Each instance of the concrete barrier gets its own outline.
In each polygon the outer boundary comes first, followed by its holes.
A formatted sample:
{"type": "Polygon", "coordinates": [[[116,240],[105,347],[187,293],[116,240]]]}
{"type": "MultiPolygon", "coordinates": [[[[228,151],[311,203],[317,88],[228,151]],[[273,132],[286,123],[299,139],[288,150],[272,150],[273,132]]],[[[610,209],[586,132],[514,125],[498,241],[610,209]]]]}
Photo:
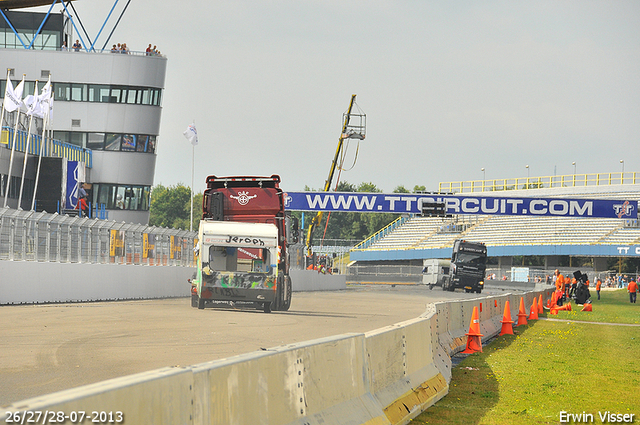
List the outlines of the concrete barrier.
{"type": "Polygon", "coordinates": [[[189,295],[190,287],[187,281],[196,269],[189,267],[96,264],[17,261],[0,261],[0,304],[41,303],[163,298],[176,297],[185,297],[189,295]]]}
{"type": "Polygon", "coordinates": [[[339,275],[323,274],[313,270],[304,270],[290,269],[290,275],[292,283],[292,288],[294,292],[307,291],[341,290],[346,289],[346,275],[339,275]]]}
{"type": "MultiPolygon", "coordinates": [[[[49,411],[47,418],[40,417],[39,423],[65,422],[59,419],[58,412],[63,412],[68,418],[67,422],[90,423],[94,420],[98,423],[155,424],[191,424],[192,400],[192,371],[188,368],[165,368],[105,381],[15,403],[2,411],[6,416],[8,412],[39,412],[43,415],[49,411]],[[78,416],[69,418],[73,413],[78,416]]],[[[18,420],[13,423],[27,423],[30,418],[35,422],[36,417],[26,417],[23,421],[21,413],[18,420]]]]}
{"type": "MultiPolygon", "coordinates": [[[[447,394],[451,377],[451,356],[464,348],[473,308],[479,308],[481,329],[485,340],[499,334],[505,301],[510,301],[512,318],[516,319],[520,298],[524,299],[527,312],[540,291],[518,295],[508,294],[499,296],[430,304],[424,314],[417,318],[363,334],[347,334],[284,346],[183,368],[167,368],[103,382],[15,403],[4,412],[45,411],[78,412],[122,412],[127,423],[143,424],[285,424],[296,425],[363,424],[374,425],[405,424],[447,394]]],[[[546,289],[544,299],[551,294],[546,289]]]]}
{"type": "MultiPolygon", "coordinates": [[[[189,297],[190,287],[188,280],[196,269],[192,267],[69,263],[22,261],[0,261],[0,305],[92,301],[189,297]]],[[[324,275],[312,270],[291,270],[293,291],[341,290],[346,288],[346,275],[324,275]]]]}
{"type": "Polygon", "coordinates": [[[449,386],[447,380],[434,361],[435,328],[432,323],[433,315],[418,318],[366,333],[366,347],[370,387],[372,393],[382,407],[386,417],[392,424],[406,423],[447,394],[449,386]]]}
{"type": "Polygon", "coordinates": [[[363,334],[347,334],[274,348],[263,352],[197,365],[192,368],[194,375],[194,424],[305,424],[356,423],[387,424],[380,407],[370,393],[366,377],[365,342],[363,334]]]}

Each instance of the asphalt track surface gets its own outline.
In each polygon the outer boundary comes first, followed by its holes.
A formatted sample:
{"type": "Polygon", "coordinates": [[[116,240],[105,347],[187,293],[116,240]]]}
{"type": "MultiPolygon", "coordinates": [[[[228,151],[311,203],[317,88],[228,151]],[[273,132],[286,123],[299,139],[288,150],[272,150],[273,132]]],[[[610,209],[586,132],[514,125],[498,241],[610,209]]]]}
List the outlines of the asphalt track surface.
{"type": "Polygon", "coordinates": [[[351,332],[365,332],[417,317],[424,312],[428,303],[446,300],[476,298],[477,294],[443,292],[439,287],[431,291],[425,286],[358,285],[343,291],[294,293],[290,311],[267,314],[253,308],[209,308],[202,310],[190,307],[190,298],[88,303],[9,306],[0,306],[0,406],[6,406],[17,401],[104,380],[170,366],[186,366],[282,345],[351,332]]]}

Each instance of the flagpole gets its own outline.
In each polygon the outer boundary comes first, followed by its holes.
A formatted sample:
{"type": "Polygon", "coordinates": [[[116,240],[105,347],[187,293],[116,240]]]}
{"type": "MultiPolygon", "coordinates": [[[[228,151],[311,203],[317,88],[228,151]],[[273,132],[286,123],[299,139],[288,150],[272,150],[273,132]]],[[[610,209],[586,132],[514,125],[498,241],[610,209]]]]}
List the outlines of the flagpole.
{"type": "MultiPolygon", "coordinates": [[[[7,186],[6,188],[3,207],[7,207],[8,195],[10,190],[11,178],[11,174],[13,162],[17,139],[17,133],[19,121],[20,113],[20,105],[16,111],[16,119],[14,127],[13,139],[9,165],[7,186]]],[[[23,74],[22,82],[23,84],[26,74],[23,74]]],[[[19,96],[22,98],[22,95],[19,96]]]]}
{"type": "MultiPolygon", "coordinates": [[[[3,98],[2,111],[0,115],[0,138],[1,136],[5,110],[4,101],[4,99],[3,98]]],[[[10,78],[10,69],[7,70],[7,75],[6,84],[9,84],[10,78]]],[[[5,97],[7,91],[5,86],[5,97]]]]}
{"type": "MultiPolygon", "coordinates": [[[[194,181],[194,173],[195,151],[195,146],[192,142],[192,155],[191,186],[190,207],[190,230],[192,233],[193,229],[193,211],[194,181]]],[[[194,122],[195,125],[195,119],[193,122],[194,122]]]]}
{"type": "Polygon", "coordinates": [[[44,118],[43,127],[42,137],[41,139],[39,157],[36,175],[34,187],[34,191],[30,210],[33,211],[35,210],[35,206],[36,196],[38,185],[41,166],[41,161],[43,154],[43,150],[45,141],[46,131],[46,127],[48,124],[48,110],[44,118]]]}
{"type": "MultiPolygon", "coordinates": [[[[5,109],[5,104],[4,99],[3,97],[2,111],[0,115],[0,138],[2,137],[3,129],[2,131],[5,109]]],[[[7,74],[6,85],[9,84],[10,80],[10,69],[7,69],[7,74]]],[[[7,178],[7,182],[5,190],[8,192],[10,180],[10,173],[7,178]]],[[[5,98],[7,94],[7,88],[5,85],[5,96],[4,94],[5,98]]],[[[0,178],[0,193],[2,189],[2,186],[1,188],[2,182],[0,178]]],[[[7,139],[7,143],[9,143],[8,140],[8,136],[7,139]]],[[[3,206],[6,206],[6,202],[5,200],[5,205],[3,206]]]]}
{"type": "MultiPolygon", "coordinates": [[[[30,116],[29,125],[27,135],[27,140],[24,155],[23,169],[22,173],[20,191],[18,202],[17,209],[21,209],[21,202],[23,193],[26,170],[30,140],[31,131],[34,114],[32,113],[30,116]]],[[[35,81],[34,96],[34,102],[38,102],[37,96],[38,84],[38,80],[35,81]]]]}
{"type": "Polygon", "coordinates": [[[50,105],[50,98],[52,94],[51,89],[51,75],[49,75],[49,79],[43,90],[47,95],[46,102],[46,110],[44,111],[43,122],[43,128],[40,146],[39,156],[37,169],[31,206],[31,211],[35,211],[35,205],[37,189],[38,185],[41,166],[41,160],[43,155],[43,151],[45,142],[45,138],[47,127],[49,123],[50,105]],[[44,89],[49,86],[49,93],[44,89]]]}

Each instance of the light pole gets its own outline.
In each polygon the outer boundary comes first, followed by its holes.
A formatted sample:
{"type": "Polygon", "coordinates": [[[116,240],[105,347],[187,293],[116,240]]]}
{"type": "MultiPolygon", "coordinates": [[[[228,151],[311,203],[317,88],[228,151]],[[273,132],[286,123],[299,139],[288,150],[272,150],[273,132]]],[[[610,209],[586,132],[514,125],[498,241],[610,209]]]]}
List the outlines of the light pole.
{"type": "Polygon", "coordinates": [[[574,162],[576,161],[572,162],[572,164],[574,168],[574,175],[576,175],[576,162],[574,162]]]}
{"type": "Polygon", "coordinates": [[[621,184],[623,184],[624,178],[624,160],[622,159],[621,158],[620,162],[622,165],[621,182],[621,184]]]}
{"type": "Polygon", "coordinates": [[[486,174],[484,166],[482,169],[481,167],[481,171],[483,172],[483,181],[486,180],[486,174]]]}
{"type": "Polygon", "coordinates": [[[528,179],[529,179],[530,173],[529,165],[526,165],[525,167],[527,170],[528,179]]]}

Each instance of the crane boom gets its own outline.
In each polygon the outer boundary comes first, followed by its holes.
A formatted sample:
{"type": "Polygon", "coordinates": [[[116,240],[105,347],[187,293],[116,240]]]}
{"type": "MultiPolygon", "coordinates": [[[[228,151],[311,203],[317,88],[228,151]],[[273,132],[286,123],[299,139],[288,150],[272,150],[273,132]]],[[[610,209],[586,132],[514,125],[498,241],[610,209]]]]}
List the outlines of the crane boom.
{"type": "MultiPolygon", "coordinates": [[[[362,140],[365,138],[364,127],[361,122],[359,126],[351,127],[350,123],[352,115],[352,110],[355,103],[356,94],[353,94],[347,111],[344,115],[344,119],[341,134],[339,138],[338,144],[330,169],[328,177],[323,188],[324,193],[330,191],[331,185],[338,162],[338,160],[344,144],[344,140],[352,138],[362,140]]],[[[322,219],[323,213],[320,210],[312,220],[307,231],[306,246],[308,256],[312,256],[312,246],[313,234],[315,229],[322,219]]],[[[364,117],[364,115],[358,115],[360,118],[364,117]]]]}

